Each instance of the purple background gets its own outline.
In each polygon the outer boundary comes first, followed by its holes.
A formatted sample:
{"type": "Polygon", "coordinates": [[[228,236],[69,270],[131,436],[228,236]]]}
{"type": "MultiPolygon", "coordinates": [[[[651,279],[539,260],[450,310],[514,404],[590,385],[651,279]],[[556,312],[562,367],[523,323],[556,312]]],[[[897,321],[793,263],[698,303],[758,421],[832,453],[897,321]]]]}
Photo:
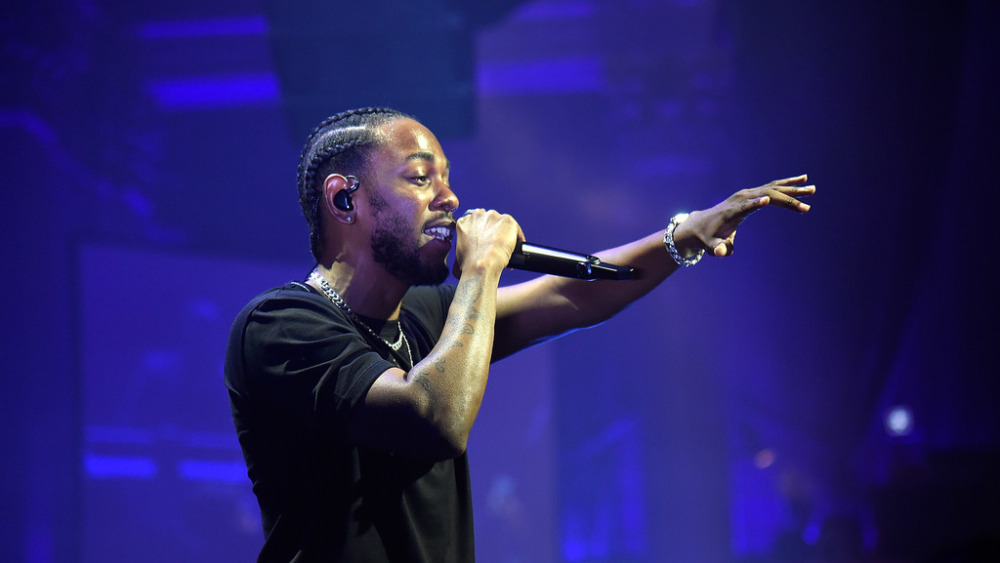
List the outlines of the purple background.
{"type": "Polygon", "coordinates": [[[710,206],[736,189],[807,171],[821,189],[805,217],[766,209],[741,228],[735,255],[687,269],[611,321],[495,365],[471,447],[480,561],[920,561],[937,555],[963,561],[1000,543],[1000,438],[995,220],[998,207],[1000,5],[993,1],[875,2],[564,0],[470,2],[378,0],[328,13],[307,3],[219,0],[160,3],[57,0],[0,7],[0,143],[3,310],[0,449],[0,561],[247,561],[260,544],[256,508],[235,444],[221,380],[222,349],[230,320],[251,295],[309,271],[307,232],[295,201],[294,172],[306,125],[347,107],[386,104],[417,114],[442,138],[462,207],[494,207],[515,215],[532,242],[593,252],[661,229],[674,212],[710,206]],[[913,425],[893,430],[886,415],[906,406],[913,425]]]}

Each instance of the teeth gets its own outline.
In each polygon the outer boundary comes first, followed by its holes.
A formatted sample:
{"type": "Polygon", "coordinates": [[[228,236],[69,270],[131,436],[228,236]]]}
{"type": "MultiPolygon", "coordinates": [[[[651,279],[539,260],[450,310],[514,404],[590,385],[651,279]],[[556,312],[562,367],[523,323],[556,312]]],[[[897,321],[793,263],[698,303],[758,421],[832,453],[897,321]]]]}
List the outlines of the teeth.
{"type": "Polygon", "coordinates": [[[424,230],[424,233],[434,238],[441,240],[450,240],[452,232],[450,228],[446,227],[435,227],[424,230]]]}

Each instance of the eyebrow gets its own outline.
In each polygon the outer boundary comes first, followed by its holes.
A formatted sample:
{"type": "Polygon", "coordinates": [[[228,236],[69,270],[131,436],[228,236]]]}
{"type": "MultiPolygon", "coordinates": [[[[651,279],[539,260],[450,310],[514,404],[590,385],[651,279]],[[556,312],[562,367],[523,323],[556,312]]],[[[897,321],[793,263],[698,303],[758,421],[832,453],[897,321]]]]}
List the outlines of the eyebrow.
{"type": "MultiPolygon", "coordinates": [[[[408,162],[416,160],[425,161],[432,164],[435,162],[434,154],[427,152],[417,152],[411,154],[404,159],[408,162]]],[[[446,168],[449,169],[451,168],[451,161],[446,159],[446,168]]]]}

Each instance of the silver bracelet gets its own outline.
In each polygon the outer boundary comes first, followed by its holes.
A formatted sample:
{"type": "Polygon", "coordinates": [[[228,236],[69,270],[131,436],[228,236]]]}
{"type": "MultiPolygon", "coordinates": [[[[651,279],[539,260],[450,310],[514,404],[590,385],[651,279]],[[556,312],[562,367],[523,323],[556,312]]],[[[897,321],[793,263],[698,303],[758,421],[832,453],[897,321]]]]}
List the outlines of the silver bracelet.
{"type": "Polygon", "coordinates": [[[703,257],[705,250],[700,248],[695,254],[685,258],[679,253],[676,247],[673,236],[675,228],[689,217],[689,213],[681,213],[672,217],[668,225],[665,230],[663,242],[668,252],[674,261],[679,265],[686,267],[694,265],[703,257]]]}

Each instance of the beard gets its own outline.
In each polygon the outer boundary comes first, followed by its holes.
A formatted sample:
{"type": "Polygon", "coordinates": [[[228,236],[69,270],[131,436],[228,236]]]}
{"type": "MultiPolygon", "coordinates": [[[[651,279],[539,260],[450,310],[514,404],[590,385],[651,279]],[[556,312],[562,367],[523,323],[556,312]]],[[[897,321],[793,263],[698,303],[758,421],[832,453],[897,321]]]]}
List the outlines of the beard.
{"type": "Polygon", "coordinates": [[[388,273],[412,286],[417,285],[439,285],[448,278],[448,266],[443,261],[435,264],[426,262],[419,253],[419,248],[413,237],[411,226],[406,219],[387,210],[377,208],[376,219],[377,225],[371,239],[374,260],[384,266],[388,273]]]}

